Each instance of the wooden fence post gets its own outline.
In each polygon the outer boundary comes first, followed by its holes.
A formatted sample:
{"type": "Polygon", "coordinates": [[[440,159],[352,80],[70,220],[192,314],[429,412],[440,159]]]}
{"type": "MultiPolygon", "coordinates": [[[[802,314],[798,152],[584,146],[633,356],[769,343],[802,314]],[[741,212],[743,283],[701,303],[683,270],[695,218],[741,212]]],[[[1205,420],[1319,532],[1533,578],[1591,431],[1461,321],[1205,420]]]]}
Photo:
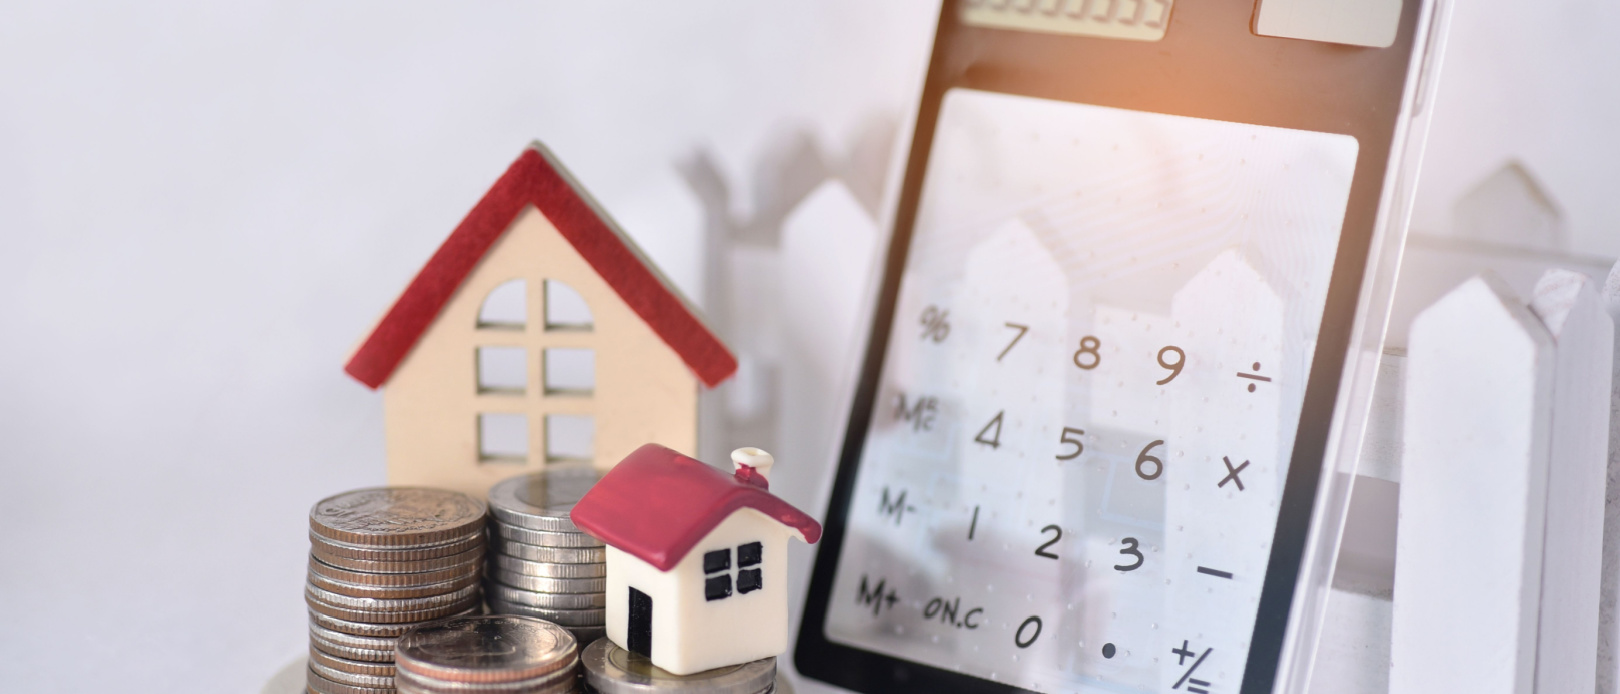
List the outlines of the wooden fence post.
{"type": "Polygon", "coordinates": [[[1467,691],[1521,694],[1594,691],[1599,671],[1599,610],[1604,561],[1604,494],[1614,342],[1613,324],[1592,281],[1583,274],[1554,269],[1541,276],[1529,307],[1490,273],[1469,280],[1423,312],[1413,324],[1407,367],[1403,462],[1392,637],[1391,693],[1467,691]]]}
{"type": "Polygon", "coordinates": [[[1609,430],[1609,402],[1614,329],[1593,281],[1582,273],[1550,268],[1539,279],[1530,305],[1555,341],[1554,379],[1547,489],[1547,516],[1543,554],[1536,692],[1593,692],[1597,670],[1597,642],[1603,548],[1604,503],[1609,430]]]}
{"type": "MultiPolygon", "coordinates": [[[[1620,694],[1620,415],[1620,361],[1616,361],[1611,374],[1608,460],[1604,527],[1597,681],[1597,694],[1620,694]]],[[[1607,311],[1613,321],[1620,322],[1620,263],[1616,263],[1608,276],[1604,290],[1607,311]]],[[[1619,352],[1620,343],[1611,343],[1619,352]]]]}
{"type": "Polygon", "coordinates": [[[1468,280],[1425,310],[1413,322],[1409,342],[1402,479],[1392,626],[1390,694],[1465,692],[1472,694],[1532,694],[1534,687],[1552,395],[1553,342],[1543,325],[1506,285],[1489,272],[1468,280]]]}

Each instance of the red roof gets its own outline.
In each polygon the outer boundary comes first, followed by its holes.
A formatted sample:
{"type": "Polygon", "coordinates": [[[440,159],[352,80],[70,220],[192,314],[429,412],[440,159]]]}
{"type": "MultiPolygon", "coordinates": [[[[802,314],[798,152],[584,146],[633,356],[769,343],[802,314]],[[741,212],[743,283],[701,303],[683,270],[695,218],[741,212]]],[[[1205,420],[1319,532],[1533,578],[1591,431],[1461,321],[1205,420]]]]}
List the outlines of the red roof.
{"type": "Polygon", "coordinates": [[[523,152],[443,243],[348,362],[344,370],[368,387],[377,388],[386,382],[466,278],[527,205],[541,212],[643,321],[680,356],[699,379],[712,388],[737,371],[737,360],[699,318],[678,293],[544,146],[536,142],[523,152]]]}
{"type": "Polygon", "coordinates": [[[664,571],[672,569],[717,525],[738,509],[751,508],[792,529],[809,544],[817,542],[821,534],[821,525],[808,515],[761,488],[655,443],[640,447],[609,471],[571,511],[572,522],[585,532],[664,571]]]}

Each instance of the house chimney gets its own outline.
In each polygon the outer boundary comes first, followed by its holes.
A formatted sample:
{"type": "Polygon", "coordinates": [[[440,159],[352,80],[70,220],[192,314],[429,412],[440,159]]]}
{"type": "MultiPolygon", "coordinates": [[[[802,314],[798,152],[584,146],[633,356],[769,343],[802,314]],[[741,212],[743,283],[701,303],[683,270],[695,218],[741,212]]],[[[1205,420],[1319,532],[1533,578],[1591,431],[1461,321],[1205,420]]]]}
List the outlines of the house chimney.
{"type": "Polygon", "coordinates": [[[745,447],[734,450],[731,455],[734,466],[734,476],[741,481],[747,482],[763,489],[769,489],[769,473],[774,461],[773,456],[762,449],[751,447],[745,447]]]}

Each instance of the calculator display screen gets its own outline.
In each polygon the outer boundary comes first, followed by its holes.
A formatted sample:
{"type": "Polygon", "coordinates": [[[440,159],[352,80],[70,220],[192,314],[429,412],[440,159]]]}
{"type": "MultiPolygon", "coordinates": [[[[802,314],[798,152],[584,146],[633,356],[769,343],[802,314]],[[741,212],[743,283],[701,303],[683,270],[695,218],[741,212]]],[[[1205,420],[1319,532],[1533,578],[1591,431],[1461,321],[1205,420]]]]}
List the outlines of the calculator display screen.
{"type": "Polygon", "coordinates": [[[1128,3],[1117,0],[1032,0],[1019,4],[994,0],[964,0],[961,4],[961,18],[963,23],[970,26],[1088,36],[1103,38],[1148,41],[1158,41],[1164,37],[1171,16],[1172,0],[1134,0],[1128,3]]]}
{"type": "Polygon", "coordinates": [[[834,642],[1029,690],[1048,692],[1236,692],[1243,674],[1358,153],[1352,136],[1143,112],[957,88],[946,93],[938,117],[826,613],[825,634],[834,642]]]}

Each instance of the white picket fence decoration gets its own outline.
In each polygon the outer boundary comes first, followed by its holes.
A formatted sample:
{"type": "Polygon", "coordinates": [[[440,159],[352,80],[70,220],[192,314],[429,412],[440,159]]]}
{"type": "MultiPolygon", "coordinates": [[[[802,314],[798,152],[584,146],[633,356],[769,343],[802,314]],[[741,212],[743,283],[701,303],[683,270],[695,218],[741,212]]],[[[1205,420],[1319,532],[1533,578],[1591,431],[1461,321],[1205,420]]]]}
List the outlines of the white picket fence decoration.
{"type": "MultiPolygon", "coordinates": [[[[1597,694],[1620,694],[1620,360],[1614,360],[1608,410],[1608,454],[1600,599],[1597,694]]],[[[1620,324],[1620,264],[1616,264],[1609,274],[1604,287],[1605,307],[1612,320],[1620,324]]],[[[1620,353],[1620,331],[1617,331],[1614,351],[1620,353]]]]}
{"type": "Polygon", "coordinates": [[[1579,273],[1556,269],[1542,275],[1529,306],[1547,328],[1555,344],[1550,453],[1548,461],[1547,516],[1542,567],[1542,594],[1537,659],[1536,692],[1594,692],[1597,669],[1597,645],[1609,416],[1608,406],[1613,347],[1613,325],[1593,280],[1579,273]]]}
{"type": "Polygon", "coordinates": [[[1389,691],[1394,694],[1458,691],[1516,694],[1594,691],[1598,668],[1598,614],[1604,518],[1603,505],[1610,411],[1602,397],[1611,391],[1614,342],[1612,322],[1590,278],[1555,269],[1543,277],[1529,306],[1489,272],[1469,280],[1422,312],[1414,322],[1408,347],[1389,691]]]}

